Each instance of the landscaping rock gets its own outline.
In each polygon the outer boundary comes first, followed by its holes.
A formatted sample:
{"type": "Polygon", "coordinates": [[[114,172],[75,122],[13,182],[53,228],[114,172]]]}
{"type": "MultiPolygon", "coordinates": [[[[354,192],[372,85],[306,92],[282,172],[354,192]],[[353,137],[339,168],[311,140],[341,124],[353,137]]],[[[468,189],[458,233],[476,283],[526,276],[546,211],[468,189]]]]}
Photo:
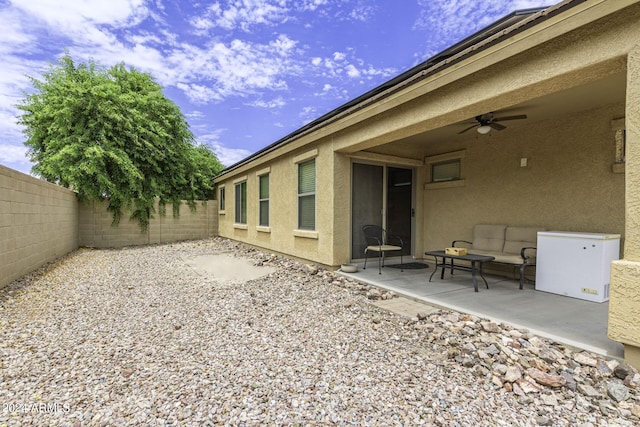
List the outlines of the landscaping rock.
{"type": "Polygon", "coordinates": [[[611,382],[607,388],[607,395],[613,399],[616,402],[626,401],[631,396],[630,391],[627,387],[622,384],[615,382],[611,382]]]}
{"type": "Polygon", "coordinates": [[[550,374],[543,372],[538,369],[534,368],[530,368],[526,373],[532,378],[539,384],[550,387],[560,387],[566,384],[566,380],[563,376],[550,374]]]}
{"type": "Polygon", "coordinates": [[[0,291],[0,402],[49,405],[50,411],[0,411],[0,426],[169,425],[474,425],[634,426],[640,424],[640,374],[633,368],[585,351],[574,351],[524,330],[451,310],[424,311],[417,322],[374,306],[372,301],[395,296],[317,266],[305,264],[221,238],[112,250],[81,249],[16,281],[0,291]],[[275,270],[256,280],[223,282],[186,264],[185,259],[212,254],[228,254],[275,270]]]}

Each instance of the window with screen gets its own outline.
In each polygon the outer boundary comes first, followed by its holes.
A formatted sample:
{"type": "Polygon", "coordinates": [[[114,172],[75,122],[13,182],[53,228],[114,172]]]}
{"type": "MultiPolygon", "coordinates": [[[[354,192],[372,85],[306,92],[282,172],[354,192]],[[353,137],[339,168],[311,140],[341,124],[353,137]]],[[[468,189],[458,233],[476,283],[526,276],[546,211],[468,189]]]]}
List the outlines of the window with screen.
{"type": "Polygon", "coordinates": [[[243,182],[235,184],[235,223],[240,224],[247,224],[247,185],[245,180],[243,182]]]}
{"type": "Polygon", "coordinates": [[[259,226],[269,227],[269,174],[259,176],[259,226]]]}
{"type": "Polygon", "coordinates": [[[225,192],[225,187],[221,187],[219,190],[219,211],[225,211],[225,206],[226,202],[225,197],[226,199],[225,192]]]}
{"type": "Polygon", "coordinates": [[[305,230],[315,230],[316,224],[316,164],[315,158],[298,164],[298,229],[305,230]]]}
{"type": "Polygon", "coordinates": [[[432,164],[431,167],[431,182],[434,183],[457,180],[461,179],[460,178],[460,159],[456,159],[454,160],[432,164]]]}
{"type": "Polygon", "coordinates": [[[457,150],[459,151],[448,152],[425,157],[424,161],[427,174],[424,186],[425,190],[437,190],[446,188],[461,187],[465,186],[464,172],[464,168],[463,164],[465,156],[466,150],[457,150]]]}

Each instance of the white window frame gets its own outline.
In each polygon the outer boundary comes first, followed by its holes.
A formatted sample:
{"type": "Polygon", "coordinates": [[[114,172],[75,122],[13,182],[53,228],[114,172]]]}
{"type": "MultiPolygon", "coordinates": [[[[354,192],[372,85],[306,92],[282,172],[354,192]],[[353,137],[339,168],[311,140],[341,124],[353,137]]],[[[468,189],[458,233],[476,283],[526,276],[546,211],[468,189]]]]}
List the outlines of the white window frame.
{"type": "Polygon", "coordinates": [[[220,215],[225,213],[226,205],[226,188],[223,184],[222,186],[219,186],[219,190],[218,194],[219,200],[219,211],[220,215]]]}
{"type": "Polygon", "coordinates": [[[294,236],[299,237],[315,239],[318,239],[317,224],[318,217],[317,214],[317,178],[318,164],[317,160],[318,154],[318,149],[314,149],[296,156],[293,161],[296,167],[296,193],[297,197],[296,204],[296,224],[297,228],[293,231],[294,236]],[[300,228],[300,197],[314,195],[314,225],[313,229],[305,228],[300,228]],[[300,172],[300,166],[312,160],[314,161],[315,187],[313,192],[300,193],[299,189],[300,180],[299,176],[300,172]]]}
{"type": "Polygon", "coordinates": [[[258,226],[262,228],[269,228],[270,224],[270,174],[271,173],[268,172],[258,175],[258,226]],[[263,178],[267,180],[267,192],[266,197],[262,197],[261,190],[262,192],[262,182],[263,178]],[[262,223],[262,208],[265,203],[267,211],[266,210],[267,219],[266,223],[262,223]]]}
{"type": "Polygon", "coordinates": [[[315,158],[314,158],[298,163],[298,171],[297,190],[298,202],[297,229],[300,230],[315,231],[317,224],[317,202],[316,198],[317,182],[317,163],[315,158]],[[313,164],[313,191],[301,192],[301,178],[300,173],[303,166],[313,164]],[[303,221],[301,207],[302,200],[306,200],[312,197],[313,199],[313,224],[311,227],[307,226],[303,226],[303,221]]]}
{"type": "Polygon", "coordinates": [[[234,224],[245,226],[247,225],[247,208],[248,210],[247,201],[247,182],[246,178],[240,180],[234,181],[234,224]],[[243,197],[242,190],[244,186],[244,219],[242,213],[242,195],[243,197]],[[238,190],[240,190],[240,198],[238,201],[238,190]]]}

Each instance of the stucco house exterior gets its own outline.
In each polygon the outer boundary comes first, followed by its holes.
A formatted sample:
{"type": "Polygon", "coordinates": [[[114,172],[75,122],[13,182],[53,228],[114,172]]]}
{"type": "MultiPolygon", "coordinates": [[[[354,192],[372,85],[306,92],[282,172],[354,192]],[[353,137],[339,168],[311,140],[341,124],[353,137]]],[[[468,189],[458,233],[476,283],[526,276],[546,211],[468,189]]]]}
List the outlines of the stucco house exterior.
{"type": "Polygon", "coordinates": [[[420,259],[425,251],[449,246],[453,239],[470,239],[474,224],[491,223],[540,226],[550,230],[617,233],[621,235],[621,260],[613,262],[609,308],[609,337],[625,344],[625,359],[640,368],[640,0],[567,0],[545,9],[524,11],[513,14],[377,88],[348,103],[230,167],[217,178],[219,213],[219,235],[270,250],[330,266],[364,258],[361,225],[377,222],[407,240],[406,254],[420,259]],[[493,128],[480,127],[490,121],[493,128]]]}

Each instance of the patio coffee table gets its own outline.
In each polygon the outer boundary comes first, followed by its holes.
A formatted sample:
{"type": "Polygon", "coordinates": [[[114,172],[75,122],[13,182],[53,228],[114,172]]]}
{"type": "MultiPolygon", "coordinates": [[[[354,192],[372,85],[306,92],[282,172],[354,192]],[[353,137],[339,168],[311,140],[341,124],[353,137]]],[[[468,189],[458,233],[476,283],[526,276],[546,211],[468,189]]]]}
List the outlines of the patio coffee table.
{"type": "Polygon", "coordinates": [[[489,288],[487,282],[482,273],[482,267],[483,263],[492,261],[496,258],[490,256],[469,254],[465,255],[456,255],[446,254],[444,250],[439,250],[437,251],[429,251],[425,252],[425,255],[433,256],[435,260],[436,265],[429,279],[429,283],[439,266],[442,268],[441,273],[441,279],[444,279],[444,272],[446,267],[452,270],[471,271],[474,288],[475,292],[478,292],[478,287],[476,273],[479,273],[485,284],[487,289],[489,288]],[[453,262],[456,260],[466,261],[470,262],[470,266],[462,265],[457,265],[453,262]],[[438,258],[442,258],[442,262],[438,262],[438,258]]]}

